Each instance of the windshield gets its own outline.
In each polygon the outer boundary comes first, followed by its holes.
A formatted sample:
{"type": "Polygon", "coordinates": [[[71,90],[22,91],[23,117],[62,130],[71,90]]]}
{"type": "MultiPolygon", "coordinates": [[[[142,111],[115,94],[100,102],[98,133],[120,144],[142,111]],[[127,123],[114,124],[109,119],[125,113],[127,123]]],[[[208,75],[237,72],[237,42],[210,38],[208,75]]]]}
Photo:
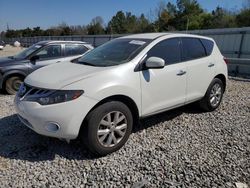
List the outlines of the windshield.
{"type": "Polygon", "coordinates": [[[24,50],[18,54],[13,57],[16,59],[23,59],[30,55],[34,52],[42,47],[42,45],[35,44],[33,45],[28,48],[24,50]]]}
{"type": "Polygon", "coordinates": [[[78,63],[86,65],[95,66],[112,66],[122,64],[127,62],[134,58],[143,48],[145,48],[151,40],[147,39],[133,39],[129,38],[131,39],[116,39],[102,45],[96,48],[88,53],[78,60],[78,63]]]}

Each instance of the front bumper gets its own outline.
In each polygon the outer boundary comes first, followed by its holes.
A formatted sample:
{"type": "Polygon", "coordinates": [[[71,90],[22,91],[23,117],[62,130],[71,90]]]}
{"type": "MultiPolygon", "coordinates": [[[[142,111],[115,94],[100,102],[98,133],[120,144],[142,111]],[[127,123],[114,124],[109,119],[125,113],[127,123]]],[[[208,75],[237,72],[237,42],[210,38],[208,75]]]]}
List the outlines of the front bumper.
{"type": "Polygon", "coordinates": [[[70,139],[74,139],[78,136],[80,128],[84,119],[87,114],[94,106],[98,101],[89,98],[84,96],[82,96],[75,100],[67,102],[57,104],[49,105],[45,105],[43,106],[35,102],[22,101],[17,95],[14,101],[16,111],[18,114],[19,118],[25,125],[33,130],[39,134],[47,136],[70,140],[70,139]],[[58,130],[48,130],[47,126],[51,124],[58,125],[58,130]]]}

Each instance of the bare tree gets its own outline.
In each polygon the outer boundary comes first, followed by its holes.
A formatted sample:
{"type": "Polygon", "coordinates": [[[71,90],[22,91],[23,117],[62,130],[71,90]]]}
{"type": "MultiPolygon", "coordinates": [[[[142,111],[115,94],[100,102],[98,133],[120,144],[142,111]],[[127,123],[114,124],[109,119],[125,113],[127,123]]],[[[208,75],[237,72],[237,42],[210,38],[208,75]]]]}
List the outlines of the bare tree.
{"type": "Polygon", "coordinates": [[[244,9],[250,9],[250,0],[245,0],[245,2],[243,4],[244,9]]]}
{"type": "Polygon", "coordinates": [[[100,16],[96,16],[98,17],[94,17],[91,21],[90,25],[95,25],[100,24],[98,25],[104,26],[104,21],[102,17],[100,16]]]}
{"type": "Polygon", "coordinates": [[[165,9],[166,11],[166,6],[167,6],[165,1],[160,1],[157,6],[155,10],[155,13],[159,18],[160,16],[165,9]]]}
{"type": "Polygon", "coordinates": [[[166,2],[162,0],[160,1],[159,1],[156,7],[157,8],[151,9],[150,10],[146,15],[146,17],[149,21],[151,23],[155,22],[160,16],[162,12],[166,9],[166,2]]]}

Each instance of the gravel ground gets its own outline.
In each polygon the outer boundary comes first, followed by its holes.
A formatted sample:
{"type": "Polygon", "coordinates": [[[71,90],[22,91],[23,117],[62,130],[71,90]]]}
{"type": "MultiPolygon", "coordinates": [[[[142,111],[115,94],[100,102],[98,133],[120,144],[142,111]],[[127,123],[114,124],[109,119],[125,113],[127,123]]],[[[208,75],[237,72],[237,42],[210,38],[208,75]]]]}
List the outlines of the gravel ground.
{"type": "Polygon", "coordinates": [[[126,145],[120,150],[108,156],[100,158],[94,158],[81,146],[80,142],[75,141],[68,144],[59,140],[38,135],[21,124],[15,114],[13,103],[13,96],[0,95],[0,187],[132,187],[215,187],[250,187],[250,80],[232,79],[228,82],[228,87],[221,106],[215,112],[207,113],[202,113],[193,105],[180,108],[145,119],[136,127],[126,145]]]}
{"type": "Polygon", "coordinates": [[[8,45],[6,45],[3,50],[0,50],[0,57],[3,56],[8,56],[13,55],[23,50],[24,49],[26,48],[20,47],[15,47],[8,45]]]}

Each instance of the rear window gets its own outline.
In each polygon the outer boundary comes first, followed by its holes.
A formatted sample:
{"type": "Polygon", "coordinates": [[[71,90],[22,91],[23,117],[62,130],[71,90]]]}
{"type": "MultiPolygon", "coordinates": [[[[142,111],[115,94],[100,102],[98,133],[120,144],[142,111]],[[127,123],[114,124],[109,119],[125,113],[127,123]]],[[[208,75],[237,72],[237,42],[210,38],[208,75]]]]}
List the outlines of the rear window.
{"type": "Polygon", "coordinates": [[[182,60],[186,61],[196,59],[201,58],[206,56],[206,52],[204,47],[200,40],[201,39],[195,38],[182,38],[182,60]]]}
{"type": "Polygon", "coordinates": [[[88,49],[83,45],[82,45],[66,44],[65,47],[65,56],[70,56],[84,54],[88,49]]]}
{"type": "Polygon", "coordinates": [[[200,39],[206,50],[206,52],[207,56],[211,55],[212,51],[213,51],[214,43],[213,41],[205,39],[200,39]]]}

